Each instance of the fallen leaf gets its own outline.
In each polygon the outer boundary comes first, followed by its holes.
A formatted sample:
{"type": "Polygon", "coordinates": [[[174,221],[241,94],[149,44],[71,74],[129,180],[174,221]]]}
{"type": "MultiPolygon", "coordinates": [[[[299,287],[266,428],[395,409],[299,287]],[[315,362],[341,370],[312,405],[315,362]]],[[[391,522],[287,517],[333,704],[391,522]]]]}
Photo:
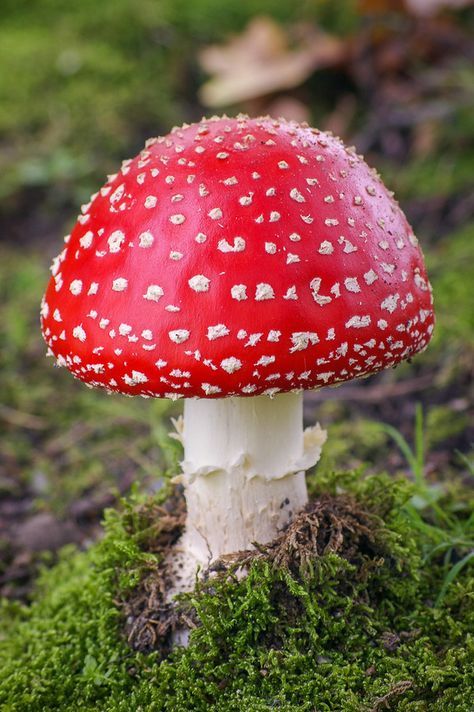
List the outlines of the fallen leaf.
{"type": "Polygon", "coordinates": [[[439,11],[443,9],[458,9],[474,5],[473,0],[405,0],[408,9],[414,14],[422,16],[429,16],[434,15],[439,11]]]}
{"type": "Polygon", "coordinates": [[[242,34],[232,38],[224,45],[207,47],[199,53],[200,66],[213,77],[204,84],[199,93],[202,104],[209,106],[222,106],[234,104],[299,86],[318,68],[333,66],[340,63],[346,55],[346,47],[343,41],[307,24],[288,29],[288,33],[272,19],[262,16],[253,19],[242,34]]]}

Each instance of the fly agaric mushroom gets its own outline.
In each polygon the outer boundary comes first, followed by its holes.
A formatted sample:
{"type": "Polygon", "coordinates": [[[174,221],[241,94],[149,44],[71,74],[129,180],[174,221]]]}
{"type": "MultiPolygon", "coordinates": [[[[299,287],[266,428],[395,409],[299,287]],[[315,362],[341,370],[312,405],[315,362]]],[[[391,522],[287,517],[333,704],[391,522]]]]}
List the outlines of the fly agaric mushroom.
{"type": "Polygon", "coordinates": [[[52,275],[42,306],[43,334],[58,363],[91,386],[142,397],[185,398],[182,476],[188,511],[183,546],[193,560],[205,565],[221,555],[269,541],[307,501],[304,470],[316,463],[326,434],[317,426],[302,433],[302,391],[361,377],[395,365],[427,347],[433,328],[432,296],[418,243],[402,212],[377,175],[362,158],[332,135],[285,120],[216,117],[173,130],[168,136],[151,139],[137,157],[125,162],[83,209],[62,253],[53,262],[52,275]]]}

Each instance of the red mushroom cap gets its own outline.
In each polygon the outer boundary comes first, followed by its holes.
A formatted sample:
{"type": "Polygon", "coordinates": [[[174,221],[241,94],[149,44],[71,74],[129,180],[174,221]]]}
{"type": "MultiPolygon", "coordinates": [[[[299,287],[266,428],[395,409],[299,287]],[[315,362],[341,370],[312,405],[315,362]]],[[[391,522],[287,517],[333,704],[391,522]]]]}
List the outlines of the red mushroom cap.
{"type": "Polygon", "coordinates": [[[128,394],[163,397],[216,397],[267,394],[337,383],[391,367],[427,347],[434,325],[431,290],[418,243],[402,211],[376,174],[355,152],[333,136],[289,121],[241,118],[215,118],[174,130],[168,136],[149,140],[139,156],[127,161],[83,209],[62,253],[55,259],[42,310],[42,333],[59,362],[85,383],[128,394]]]}

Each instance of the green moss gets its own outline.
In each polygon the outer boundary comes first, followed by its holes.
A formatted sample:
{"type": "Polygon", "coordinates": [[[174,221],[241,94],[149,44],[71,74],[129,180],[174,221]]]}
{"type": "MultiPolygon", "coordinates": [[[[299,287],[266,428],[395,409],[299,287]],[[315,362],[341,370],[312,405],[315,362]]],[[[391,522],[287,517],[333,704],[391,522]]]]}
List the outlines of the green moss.
{"type": "Polygon", "coordinates": [[[434,334],[433,342],[426,354],[435,353],[434,347],[444,347],[451,350],[461,345],[470,346],[472,356],[474,324],[474,312],[471,307],[471,286],[474,276],[474,222],[466,224],[462,229],[451,234],[441,241],[435,250],[427,255],[427,265],[435,297],[435,305],[438,321],[434,334]]]}
{"type": "Polygon", "coordinates": [[[193,607],[199,622],[187,649],[177,649],[161,663],[157,652],[147,655],[130,650],[120,633],[120,614],[114,601],[134,588],[146,571],[156,565],[157,557],[147,552],[153,533],[147,518],[140,515],[134,499],[126,505],[122,513],[108,512],[105,538],[84,554],[67,549],[57,567],[43,573],[31,608],[6,607],[4,619],[9,621],[1,646],[0,706],[4,710],[105,710],[116,712],[135,710],[253,710],[308,710],[358,712],[385,708],[420,712],[468,712],[474,691],[472,619],[474,598],[474,583],[468,564],[448,588],[442,606],[432,604],[447,572],[435,556],[426,567],[422,561],[429,537],[416,525],[407,508],[408,487],[382,476],[359,480],[353,475],[325,477],[315,490],[337,493],[349,490],[374,522],[371,547],[364,545],[351,560],[328,553],[298,572],[274,567],[264,558],[254,561],[245,579],[220,578],[189,595],[185,605],[193,607]]]}

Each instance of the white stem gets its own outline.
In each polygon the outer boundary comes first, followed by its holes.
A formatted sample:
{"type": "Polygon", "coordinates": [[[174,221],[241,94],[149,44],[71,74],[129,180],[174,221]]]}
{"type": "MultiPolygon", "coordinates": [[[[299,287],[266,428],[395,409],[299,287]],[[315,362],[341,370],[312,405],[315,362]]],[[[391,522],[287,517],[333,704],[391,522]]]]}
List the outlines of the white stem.
{"type": "Polygon", "coordinates": [[[307,502],[307,494],[304,471],[318,461],[326,435],[318,425],[303,432],[302,421],[302,394],[280,394],[272,399],[266,396],[240,398],[187,400],[185,404],[183,441],[184,449],[183,473],[179,479],[184,484],[187,507],[187,525],[181,544],[187,558],[204,567],[221,555],[250,548],[253,542],[265,543],[273,539],[278,533],[307,502]]]}

